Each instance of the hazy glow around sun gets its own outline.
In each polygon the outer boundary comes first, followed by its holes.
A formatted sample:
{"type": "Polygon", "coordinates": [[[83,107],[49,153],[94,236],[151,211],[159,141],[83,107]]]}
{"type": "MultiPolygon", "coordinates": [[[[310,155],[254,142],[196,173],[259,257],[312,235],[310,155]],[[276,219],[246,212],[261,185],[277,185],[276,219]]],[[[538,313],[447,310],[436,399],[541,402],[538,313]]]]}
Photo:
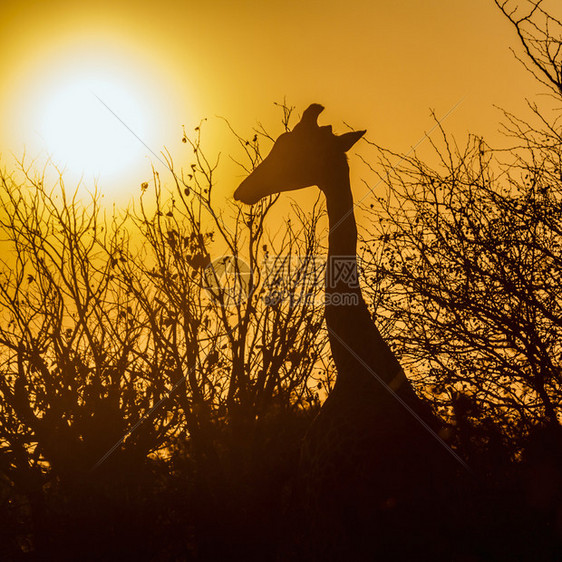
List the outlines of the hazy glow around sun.
{"type": "Polygon", "coordinates": [[[49,173],[49,179],[53,181],[60,177],[68,189],[80,187],[82,193],[89,192],[94,186],[106,197],[105,201],[124,202],[139,189],[140,185],[153,177],[153,172],[168,173],[160,153],[171,144],[171,152],[177,161],[184,147],[180,142],[183,123],[190,127],[194,104],[188,87],[178,79],[159,51],[139,41],[138,36],[103,28],[77,34],[74,30],[45,44],[41,50],[32,48],[14,64],[0,88],[0,163],[4,160],[17,168],[22,164],[38,173],[49,173]]]}
{"type": "Polygon", "coordinates": [[[37,111],[37,131],[54,163],[72,172],[97,177],[117,174],[124,171],[148,151],[139,139],[144,139],[150,136],[146,107],[142,107],[137,92],[114,79],[110,81],[91,77],[70,77],[67,81],[52,88],[37,111]]]}

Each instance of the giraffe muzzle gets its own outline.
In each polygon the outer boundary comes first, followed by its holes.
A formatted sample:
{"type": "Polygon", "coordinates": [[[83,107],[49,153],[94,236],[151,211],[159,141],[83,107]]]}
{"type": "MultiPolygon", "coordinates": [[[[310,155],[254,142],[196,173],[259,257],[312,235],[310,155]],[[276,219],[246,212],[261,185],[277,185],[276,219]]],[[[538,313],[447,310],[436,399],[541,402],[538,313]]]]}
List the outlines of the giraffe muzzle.
{"type": "Polygon", "coordinates": [[[252,205],[256,203],[261,199],[267,195],[266,193],[260,193],[260,190],[256,188],[255,182],[252,176],[250,176],[244,180],[235,191],[233,195],[234,199],[241,202],[245,204],[252,205]]]}

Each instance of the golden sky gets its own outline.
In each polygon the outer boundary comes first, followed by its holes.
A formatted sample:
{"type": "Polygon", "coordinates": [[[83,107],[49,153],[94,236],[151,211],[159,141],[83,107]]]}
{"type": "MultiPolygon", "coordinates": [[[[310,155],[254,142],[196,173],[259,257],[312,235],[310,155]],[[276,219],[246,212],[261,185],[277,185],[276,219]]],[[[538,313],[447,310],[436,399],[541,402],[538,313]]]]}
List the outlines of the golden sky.
{"type": "MultiPolygon", "coordinates": [[[[5,164],[11,152],[20,157],[25,146],[29,155],[50,153],[55,143],[105,125],[98,118],[57,128],[57,118],[66,111],[77,81],[104,100],[156,154],[166,144],[177,159],[181,157],[181,126],[193,127],[206,116],[210,150],[229,152],[223,123],[215,116],[224,116],[245,135],[258,120],[274,131],[280,116],[272,104],[285,98],[301,112],[312,101],[327,106],[321,121],[344,131],[344,121],[357,128],[367,128],[369,138],[396,151],[407,151],[432,125],[430,108],[442,117],[462,98],[462,104],[445,120],[447,129],[462,138],[469,130],[495,140],[501,116],[493,104],[517,111],[523,107],[523,99],[540,91],[508,49],[517,46],[515,34],[490,0],[359,0],[213,1],[101,1],[85,3],[63,0],[44,1],[3,0],[0,22],[0,151],[5,164]]],[[[100,148],[99,158],[111,153],[116,165],[98,173],[100,184],[132,194],[149,173],[152,154],[97,100],[108,121],[107,137],[126,136],[122,160],[115,160],[116,149],[110,143],[100,148]]],[[[236,178],[226,191],[236,188],[236,178]]],[[[77,109],[89,113],[88,105],[77,109]]]]}

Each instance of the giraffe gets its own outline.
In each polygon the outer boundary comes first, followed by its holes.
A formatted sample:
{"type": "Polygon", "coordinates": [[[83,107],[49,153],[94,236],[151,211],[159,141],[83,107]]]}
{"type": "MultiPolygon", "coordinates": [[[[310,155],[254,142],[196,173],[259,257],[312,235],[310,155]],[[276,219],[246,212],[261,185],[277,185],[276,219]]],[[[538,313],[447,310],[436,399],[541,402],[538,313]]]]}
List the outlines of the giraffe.
{"type": "Polygon", "coordinates": [[[325,195],[329,225],[328,250],[325,278],[325,319],[337,375],[335,385],[306,434],[302,448],[301,470],[305,473],[306,487],[303,491],[309,523],[307,530],[315,547],[306,557],[314,559],[370,559],[375,552],[380,559],[420,559],[420,548],[424,548],[428,559],[438,559],[443,535],[436,527],[435,511],[442,510],[446,477],[456,469],[437,435],[441,425],[426,404],[418,398],[392,350],[381,335],[362,296],[357,265],[357,229],[346,153],[366,132],[355,131],[336,136],[330,126],[319,126],[317,120],[324,107],[313,103],[305,110],[299,123],[277,139],[270,153],[237,188],[233,198],[247,204],[254,204],[262,198],[276,193],[317,186],[325,195]],[[400,540],[396,529],[410,534],[408,541],[400,540]]]}

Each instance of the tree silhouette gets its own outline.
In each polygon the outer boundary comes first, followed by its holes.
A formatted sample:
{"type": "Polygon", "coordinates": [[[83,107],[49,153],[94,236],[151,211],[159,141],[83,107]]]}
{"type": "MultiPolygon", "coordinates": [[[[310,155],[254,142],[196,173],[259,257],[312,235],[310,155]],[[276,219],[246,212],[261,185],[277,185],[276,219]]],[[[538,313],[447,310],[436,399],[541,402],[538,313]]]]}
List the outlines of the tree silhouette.
{"type": "MultiPolygon", "coordinates": [[[[158,174],[142,185],[140,198],[129,211],[107,215],[96,192],[88,198],[66,191],[62,177],[50,188],[45,174],[38,176],[23,163],[18,173],[1,172],[1,194],[4,211],[0,224],[5,252],[0,287],[0,355],[3,361],[0,382],[0,469],[4,521],[9,521],[10,553],[26,550],[62,555],[62,551],[114,552],[135,547],[143,556],[162,545],[155,537],[165,525],[196,529],[198,549],[213,553],[236,536],[240,508],[266,529],[267,518],[279,518],[281,499],[297,455],[299,438],[319,401],[318,379],[325,380],[327,367],[315,256],[321,251],[314,233],[320,212],[301,216],[278,235],[268,230],[266,220],[275,204],[274,199],[248,213],[233,205],[221,214],[212,199],[215,167],[205,158],[198,131],[192,143],[195,161],[182,181],[169,193],[162,186],[158,174]],[[184,512],[180,523],[172,523],[171,506],[184,512]],[[153,529],[150,524],[156,515],[169,522],[153,529]],[[268,255],[280,257],[268,264],[268,255]]],[[[257,139],[243,147],[257,161],[260,149],[257,139]]]]}
{"type": "Polygon", "coordinates": [[[524,51],[523,56],[519,56],[514,50],[515,55],[539,82],[559,96],[562,92],[562,41],[561,37],[562,20],[559,14],[557,18],[554,13],[544,8],[545,0],[526,0],[521,3],[517,3],[512,0],[493,0],[503,14],[514,27],[524,51]]]}
{"type": "MultiPolygon", "coordinates": [[[[433,141],[434,165],[414,156],[396,155],[377,146],[381,167],[378,176],[388,189],[370,209],[373,227],[364,242],[366,282],[370,286],[373,305],[384,313],[395,345],[423,384],[423,390],[444,417],[472,425],[471,440],[493,449],[501,436],[513,449],[532,428],[545,424],[559,427],[562,392],[560,365],[562,318],[559,281],[562,265],[561,206],[562,191],[560,126],[556,116],[546,105],[529,104],[531,115],[526,120],[504,111],[504,130],[512,145],[507,149],[491,149],[482,138],[471,137],[462,149],[439,127],[441,142],[433,141]]],[[[511,10],[509,2],[497,3],[516,28],[525,50],[525,63],[541,82],[549,86],[557,108],[560,104],[560,47],[559,22],[541,9],[541,2],[528,2],[528,9],[511,10]],[[532,19],[541,16],[542,24],[532,19]]]]}

